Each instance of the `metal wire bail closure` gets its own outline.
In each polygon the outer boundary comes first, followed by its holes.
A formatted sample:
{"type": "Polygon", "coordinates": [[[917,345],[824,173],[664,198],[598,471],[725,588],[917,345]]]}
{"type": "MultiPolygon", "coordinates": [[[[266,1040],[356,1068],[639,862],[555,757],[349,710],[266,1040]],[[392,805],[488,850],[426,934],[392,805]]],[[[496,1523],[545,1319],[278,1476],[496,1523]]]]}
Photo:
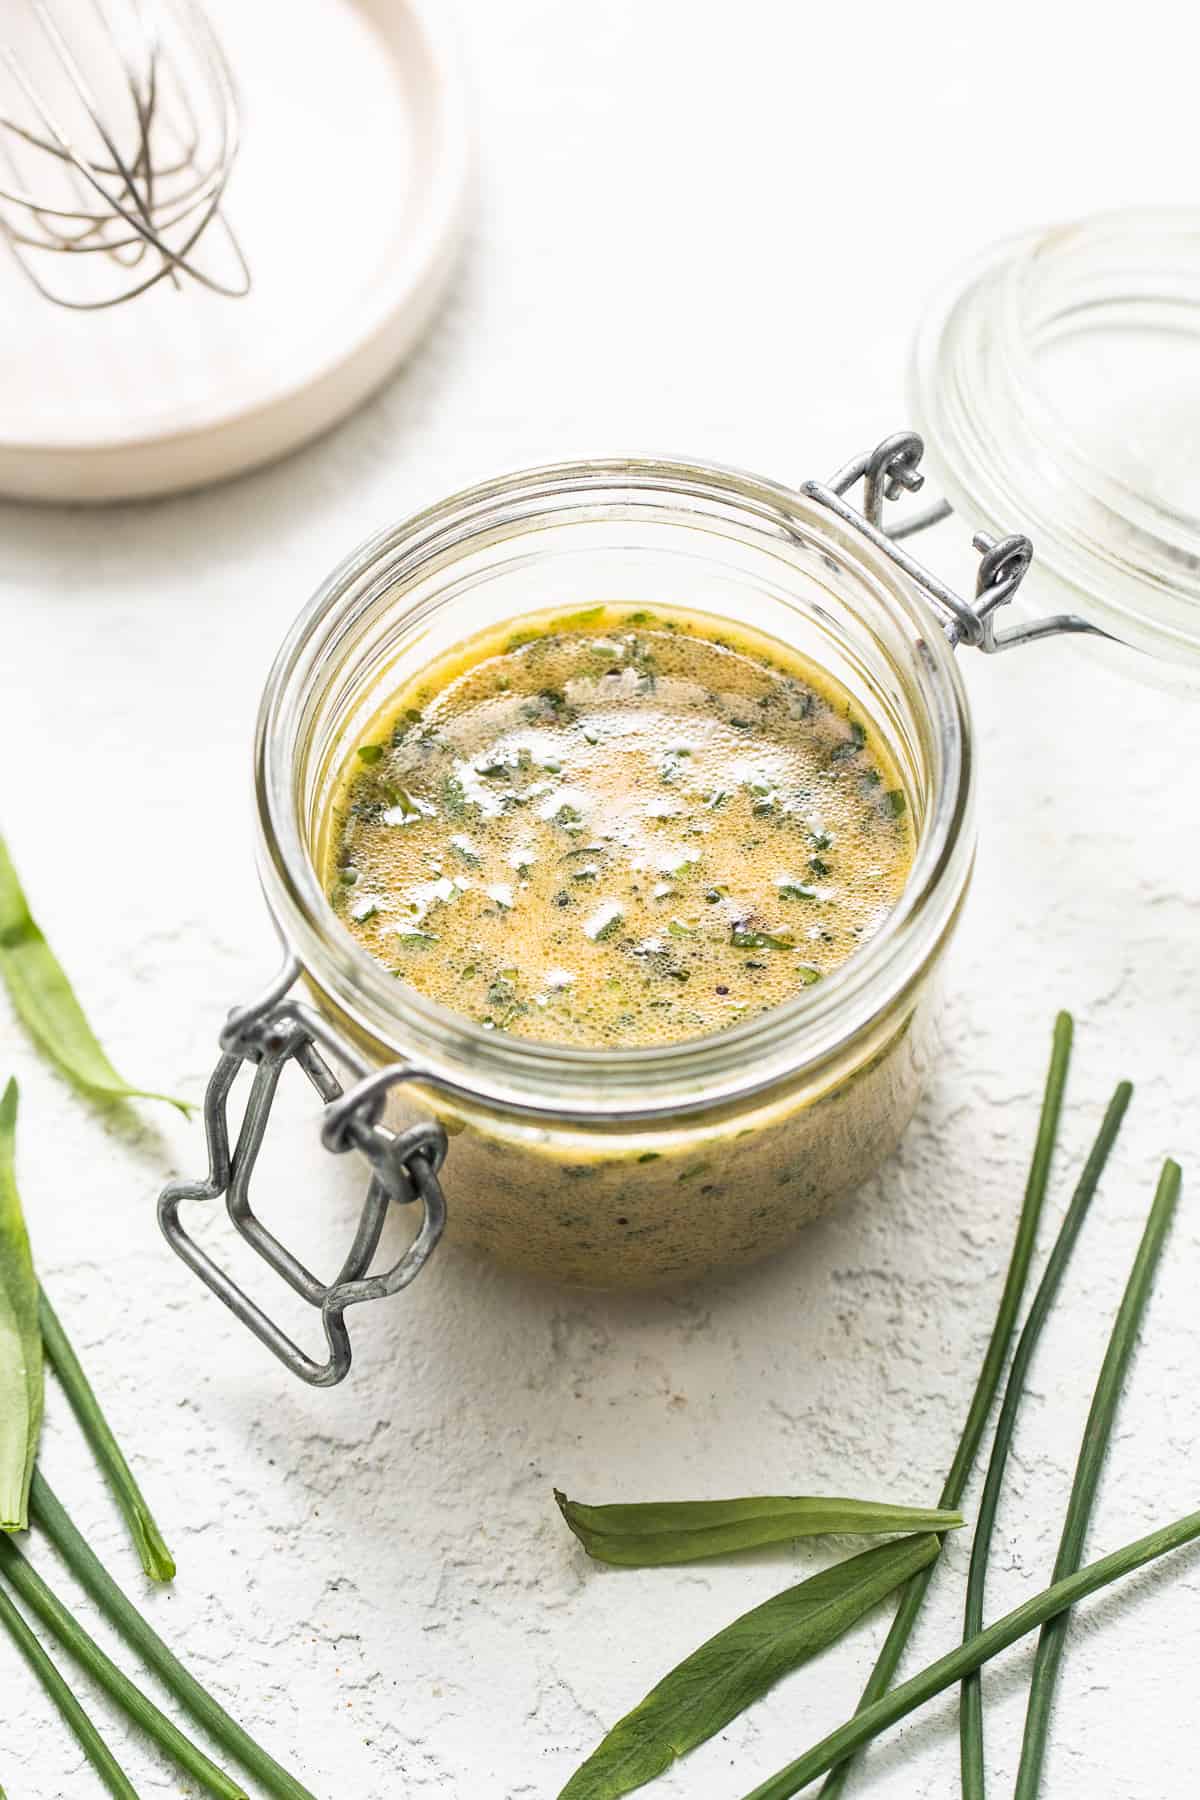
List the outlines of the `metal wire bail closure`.
{"type": "Polygon", "coordinates": [[[883,440],[874,450],[841,467],[826,484],[806,481],[800,491],[825,506],[891,559],[916,585],[938,613],[951,646],[963,643],[991,654],[1060,634],[1087,634],[1107,638],[1111,635],[1076,614],[1059,614],[997,631],[995,614],[1013,598],[1033,559],[1033,546],[1027,536],[1013,535],[998,541],[979,533],[971,541],[981,556],[974,599],[966,600],[901,547],[901,542],[952,514],[950,503],[941,501],[885,529],[883,523],[884,504],[921,488],[925,479],[918,466],[924,453],[923,439],[915,432],[901,432],[883,440]],[[863,484],[863,509],[857,511],[844,497],[861,480],[863,484]]]}
{"type": "Polygon", "coordinates": [[[258,1003],[231,1012],[221,1039],[222,1052],[208,1084],[203,1108],[210,1169],[204,1180],[169,1182],[158,1199],[158,1220],[169,1244],[193,1271],[285,1366],[310,1385],[325,1387],[341,1382],[351,1366],[352,1350],[344,1316],[348,1307],[400,1292],[418,1276],[442,1235],[447,1213],[438,1175],[447,1149],[443,1126],[430,1120],[397,1134],[379,1123],[388,1091],[403,1082],[426,1078],[423,1072],[402,1063],[372,1071],[313,1010],[287,997],[299,974],[299,964],[291,958],[258,1003]],[[250,1185],[282,1071],[289,1062],[297,1063],[325,1104],[321,1143],[334,1155],[357,1149],[369,1163],[371,1174],[355,1238],[334,1282],[325,1285],[259,1220],[250,1203],[250,1185]],[[295,1292],[319,1311],[329,1354],[323,1363],[310,1358],[232,1279],[187,1232],[179,1216],[182,1202],[222,1197],[234,1228],[295,1292]],[[386,1273],[369,1274],[390,1203],[421,1206],[421,1224],[409,1248],[386,1273]],[[253,1081],[235,1143],[231,1150],[228,1109],[233,1084],[244,1065],[254,1065],[253,1081]],[[317,1045],[329,1051],[353,1073],[355,1082],[344,1090],[317,1045]]]}

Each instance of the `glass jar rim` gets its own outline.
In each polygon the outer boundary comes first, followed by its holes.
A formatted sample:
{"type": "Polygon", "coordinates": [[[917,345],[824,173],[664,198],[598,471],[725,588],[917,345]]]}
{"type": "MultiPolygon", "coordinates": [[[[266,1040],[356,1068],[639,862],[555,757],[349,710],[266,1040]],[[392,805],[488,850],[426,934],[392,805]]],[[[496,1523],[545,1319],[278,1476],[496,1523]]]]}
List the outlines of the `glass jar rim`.
{"type": "Polygon", "coordinates": [[[808,495],[740,470],[709,462],[637,456],[563,462],[506,474],[454,494],[371,536],[332,571],[297,618],[281,646],[263,691],[254,743],[260,877],[275,923],[309,978],[342,1018],[446,1093],[534,1117],[621,1123],[679,1114],[739,1100],[835,1059],[922,979],[956,918],[973,860],[974,757],[966,697],[956,659],[935,611],[891,561],[808,495]],[[913,869],[901,900],[869,943],[795,1000],[707,1036],[622,1050],[564,1046],[487,1030],[396,980],[345,930],[328,901],[310,854],[300,810],[295,767],[306,707],[319,683],[331,648],[356,615],[450,544],[467,543],[519,505],[524,524],[553,510],[603,509],[631,490],[691,509],[708,499],[795,543],[798,533],[830,550],[898,616],[920,655],[920,702],[939,745],[942,777],[932,794],[913,869]]]}

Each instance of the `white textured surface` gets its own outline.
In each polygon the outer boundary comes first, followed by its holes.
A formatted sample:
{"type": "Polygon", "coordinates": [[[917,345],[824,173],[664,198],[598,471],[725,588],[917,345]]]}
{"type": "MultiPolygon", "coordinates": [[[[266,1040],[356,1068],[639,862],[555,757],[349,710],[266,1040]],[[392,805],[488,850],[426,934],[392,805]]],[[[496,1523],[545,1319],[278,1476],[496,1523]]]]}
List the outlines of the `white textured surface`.
{"type": "MultiPolygon", "coordinates": [[[[989,1612],[1043,1585],[1091,1381],[1162,1154],[1200,1169],[1200,873],[1196,707],[1130,686],[1061,644],[969,669],[983,768],[983,848],[975,893],[952,965],[944,1068],[900,1154],[868,1190],[774,1264],[672,1299],[594,1299],[532,1286],[446,1253],[406,1298],[361,1316],[353,1379],[334,1393],[304,1391],[249,1342],[159,1242],[152,1199],[165,1174],[202,1161],[201,1132],[149,1107],[109,1117],[77,1101],[0,1016],[3,1057],[24,1083],[20,1171],[38,1260],[178,1550],[179,1581],[145,1603],[193,1665],[328,1800],[389,1800],[402,1793],[552,1797],[584,1750],[681,1652],[818,1560],[808,1551],[643,1575],[589,1569],[556,1522],[551,1483],[596,1499],[791,1489],[933,1499],[953,1445],[998,1294],[1055,1006],[1073,1006],[1081,1024],[1053,1213],[1114,1079],[1135,1077],[1136,1103],[1033,1379],[1000,1523],[989,1612]]],[[[929,278],[988,234],[1108,203],[1191,197],[1195,96],[1173,6],[1141,5],[1120,33],[1086,32],[1048,6],[829,9],[635,0],[582,9],[539,0],[458,0],[481,116],[483,178],[476,239],[448,312],[426,349],[385,396],[329,441],[239,486],[139,511],[1,511],[3,823],[37,908],[122,1069],[199,1096],[225,1006],[255,990],[275,957],[251,868],[247,752],[259,685],[286,622],[333,560],[385,518],[505,464],[611,448],[679,448],[785,475],[823,472],[902,421],[905,344],[929,278]]],[[[1090,1608],[1073,1633],[1045,1792],[1054,1800],[1175,1800],[1199,1783],[1190,1677],[1200,1655],[1200,1564],[1187,1555],[1090,1608]]],[[[1091,1544],[1099,1552],[1196,1504],[1196,1182],[1186,1192],[1118,1429],[1091,1544]]],[[[877,1618],[678,1768],[658,1792],[733,1800],[847,1712],[883,1625],[877,1618]]],[[[0,1777],[13,1800],[82,1800],[99,1790],[7,1645],[0,1645],[0,1777]]],[[[957,1789],[954,1707],[948,1698],[878,1749],[856,1790],[877,1800],[939,1800],[957,1789]]],[[[349,1226],[355,1185],[313,1152],[307,1117],[264,1161],[329,1252],[349,1226]]],[[[54,1393],[44,1465],[137,1592],[119,1530],[54,1393]]],[[[987,1679],[989,1759],[999,1794],[1011,1779],[1027,1658],[1015,1651],[987,1679]]],[[[953,1544],[916,1646],[923,1661],[953,1636],[966,1543],[953,1544]]],[[[135,1750],[140,1792],[189,1791],[135,1750]]],[[[943,526],[935,553],[966,572],[959,537],[943,526]]]]}

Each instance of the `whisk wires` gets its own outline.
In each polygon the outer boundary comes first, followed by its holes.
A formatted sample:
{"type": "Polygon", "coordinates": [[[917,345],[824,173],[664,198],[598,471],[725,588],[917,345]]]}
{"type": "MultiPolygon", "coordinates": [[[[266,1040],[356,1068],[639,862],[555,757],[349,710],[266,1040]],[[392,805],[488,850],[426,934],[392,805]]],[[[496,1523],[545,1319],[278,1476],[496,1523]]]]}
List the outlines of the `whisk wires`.
{"type": "Polygon", "coordinates": [[[177,287],[190,279],[219,294],[237,298],[250,290],[249,266],[221,207],[238,148],[239,116],[235,83],[223,51],[198,0],[15,0],[0,36],[0,227],[26,276],[47,299],[73,310],[92,311],[126,302],[165,280],[177,287]]]}

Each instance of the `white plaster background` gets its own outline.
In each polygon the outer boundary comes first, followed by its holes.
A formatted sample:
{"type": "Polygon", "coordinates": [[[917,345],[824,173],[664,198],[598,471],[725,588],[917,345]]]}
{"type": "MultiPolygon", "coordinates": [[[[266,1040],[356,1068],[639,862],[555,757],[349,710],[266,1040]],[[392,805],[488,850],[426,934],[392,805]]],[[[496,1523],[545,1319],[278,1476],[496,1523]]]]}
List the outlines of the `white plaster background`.
{"type": "MultiPolygon", "coordinates": [[[[858,1198],[771,1265],[668,1298],[597,1298],[526,1284],[457,1253],[441,1254],[410,1295],[359,1317],[354,1377],[334,1393],[305,1391],[253,1345],[158,1240],[152,1201],[165,1175],[201,1164],[201,1132],[151,1107],[109,1117],[75,1099],[3,1016],[3,1058],[24,1084],[20,1172],[40,1267],[164,1521],[181,1566],[174,1590],[140,1597],[199,1672],[327,1800],[438,1794],[551,1797],[598,1733],[699,1639],[827,1554],[788,1550],[682,1571],[611,1573],[587,1566],[558,1523],[551,1483],[594,1499],[825,1490],[933,1500],[955,1441],[1006,1261],[1055,1007],[1074,1007],[1080,1028],[1051,1224],[1112,1082],[1128,1072],[1137,1100],[1032,1379],[999,1526],[989,1613],[1044,1584],[1093,1375],[1163,1153],[1200,1172],[1200,869],[1196,706],[1132,686],[1063,644],[968,669],[981,750],[983,844],[974,896],[952,962],[944,1064],[899,1155],[858,1198]]],[[[121,1068],[199,1097],[224,1008],[256,990],[276,954],[251,867],[248,748],[259,688],[281,632],[324,571],[371,528],[484,473],[549,457],[617,448],[677,448],[786,476],[822,473],[903,421],[905,346],[932,278],[975,245],[1013,227],[1106,204],[1194,197],[1194,56],[1186,10],[1152,2],[1116,19],[1047,5],[805,7],[766,0],[613,0],[586,9],[545,0],[457,0],[483,149],[474,238],[445,316],[389,391],[330,439],[239,485],[155,506],[94,513],[0,507],[2,822],[44,922],[121,1068]]],[[[1045,1791],[1053,1799],[1165,1800],[1198,1791],[1193,1674],[1200,1659],[1200,1563],[1186,1555],[1089,1608],[1073,1630],[1045,1791]]],[[[1190,1181],[1121,1415],[1091,1541],[1097,1553],[1195,1506],[1197,1177],[1190,1181]]],[[[659,1793],[733,1800],[848,1712],[884,1625],[879,1616],[676,1769],[659,1793]]],[[[84,1800],[99,1789],[25,1671],[0,1644],[0,1777],[12,1800],[84,1800]]],[[[354,1210],[355,1183],[313,1151],[309,1108],[266,1160],[280,1217],[332,1257],[354,1210]]],[[[928,1800],[957,1792],[955,1707],[948,1697],[877,1748],[856,1790],[877,1800],[928,1800]]],[[[131,1557],[55,1392],[45,1448],[46,1469],[136,1593],[131,1557]]],[[[989,1762],[997,1794],[1011,1781],[1028,1658],[1017,1650],[987,1676],[989,1762]]],[[[949,1548],[914,1650],[923,1661],[954,1636],[967,1545],[949,1548]]],[[[145,1795],[185,1793],[162,1764],[130,1752],[145,1795]]],[[[936,554],[965,572],[959,537],[943,526],[936,554]]]]}

